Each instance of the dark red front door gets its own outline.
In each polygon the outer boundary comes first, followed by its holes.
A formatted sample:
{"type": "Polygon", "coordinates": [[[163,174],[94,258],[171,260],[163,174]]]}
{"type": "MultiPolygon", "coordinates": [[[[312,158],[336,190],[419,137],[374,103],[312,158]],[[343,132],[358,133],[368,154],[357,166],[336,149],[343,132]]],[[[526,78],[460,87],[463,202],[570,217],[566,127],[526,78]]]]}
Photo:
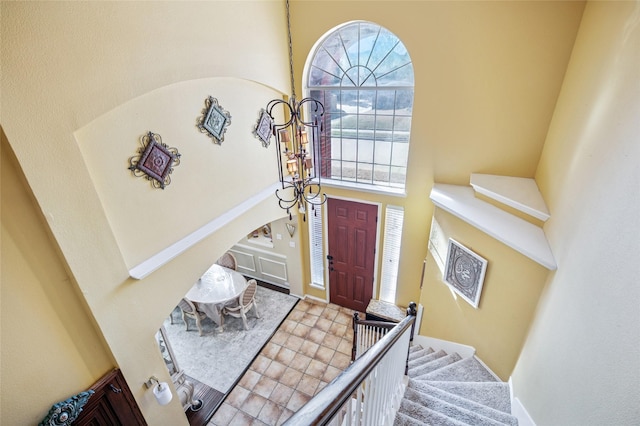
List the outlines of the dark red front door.
{"type": "Polygon", "coordinates": [[[373,293],[374,266],[378,207],[373,205],[329,198],[327,206],[328,212],[328,253],[330,302],[359,311],[364,313],[373,293]]]}

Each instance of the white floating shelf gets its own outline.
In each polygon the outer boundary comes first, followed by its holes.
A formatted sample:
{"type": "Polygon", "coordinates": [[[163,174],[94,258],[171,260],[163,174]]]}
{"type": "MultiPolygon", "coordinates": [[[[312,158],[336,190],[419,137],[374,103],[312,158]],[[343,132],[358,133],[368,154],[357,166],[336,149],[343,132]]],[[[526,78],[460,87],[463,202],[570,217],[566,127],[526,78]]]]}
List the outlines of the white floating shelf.
{"type": "Polygon", "coordinates": [[[162,250],[148,259],[130,269],[129,272],[129,277],[139,280],[144,278],[193,246],[218,230],[225,226],[237,217],[274,194],[275,190],[281,184],[278,182],[273,184],[239,204],[180,240],[162,250]]]}
{"type": "Polygon", "coordinates": [[[550,217],[547,207],[534,179],[517,177],[503,176],[472,173],[470,183],[475,191],[490,198],[523,212],[540,220],[545,221],[550,217]]]}
{"type": "Polygon", "coordinates": [[[528,222],[476,197],[474,191],[471,187],[443,184],[434,184],[430,197],[436,206],[454,215],[545,267],[550,270],[555,270],[557,266],[544,232],[541,228],[528,222]]]}

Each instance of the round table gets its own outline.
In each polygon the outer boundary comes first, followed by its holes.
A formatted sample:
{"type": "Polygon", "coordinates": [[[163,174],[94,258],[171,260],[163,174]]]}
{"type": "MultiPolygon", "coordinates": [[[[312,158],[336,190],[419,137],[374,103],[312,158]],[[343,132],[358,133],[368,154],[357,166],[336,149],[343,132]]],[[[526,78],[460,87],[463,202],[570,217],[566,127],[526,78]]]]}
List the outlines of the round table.
{"type": "Polygon", "coordinates": [[[215,322],[222,329],[223,320],[221,313],[222,309],[228,305],[236,305],[239,297],[247,287],[248,283],[244,276],[236,271],[214,264],[202,276],[193,286],[185,296],[189,300],[196,303],[199,309],[215,322]]]}

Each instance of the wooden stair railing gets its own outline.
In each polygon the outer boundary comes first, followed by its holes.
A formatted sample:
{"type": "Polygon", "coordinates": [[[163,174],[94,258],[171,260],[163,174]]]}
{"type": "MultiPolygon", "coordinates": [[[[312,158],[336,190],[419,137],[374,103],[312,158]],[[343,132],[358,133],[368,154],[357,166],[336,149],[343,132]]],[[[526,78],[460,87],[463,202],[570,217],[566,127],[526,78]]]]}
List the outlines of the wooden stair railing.
{"type": "MultiPolygon", "coordinates": [[[[408,316],[398,324],[391,323],[392,328],[365,352],[360,354],[352,364],[306,404],[290,417],[284,425],[291,426],[301,426],[334,424],[339,425],[346,419],[346,424],[365,425],[369,421],[366,414],[385,410],[387,421],[390,417],[389,409],[397,409],[397,405],[402,397],[402,392],[398,392],[398,383],[402,382],[402,368],[397,369],[397,361],[394,368],[400,377],[386,378],[382,386],[390,382],[394,395],[387,394],[387,390],[371,382],[374,378],[371,373],[380,365],[395,360],[388,356],[401,351],[399,360],[407,359],[410,342],[413,338],[416,315],[416,304],[412,302],[407,310],[408,316]],[[375,390],[377,394],[375,400],[368,399],[362,395],[368,392],[373,394],[375,390]],[[352,410],[351,401],[355,401],[356,407],[352,410]],[[396,343],[406,345],[406,347],[396,347],[396,343]],[[378,406],[385,404],[384,410],[378,406]],[[366,380],[368,386],[362,386],[366,380]],[[350,417],[354,413],[355,421],[350,417]]],[[[367,321],[372,324],[378,321],[367,321]]],[[[406,375],[406,360],[404,371],[406,375]]]]}

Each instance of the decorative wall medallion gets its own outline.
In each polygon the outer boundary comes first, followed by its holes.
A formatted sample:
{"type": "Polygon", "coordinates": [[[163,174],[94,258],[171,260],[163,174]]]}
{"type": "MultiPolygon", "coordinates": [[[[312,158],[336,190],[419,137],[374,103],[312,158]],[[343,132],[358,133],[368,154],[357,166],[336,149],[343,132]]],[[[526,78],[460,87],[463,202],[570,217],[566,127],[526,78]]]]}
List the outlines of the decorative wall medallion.
{"type": "Polygon", "coordinates": [[[131,156],[129,160],[130,165],[129,169],[135,177],[144,177],[149,180],[154,188],[159,188],[163,189],[171,183],[170,175],[175,167],[180,164],[180,155],[176,148],[172,148],[163,143],[160,135],[150,132],[140,138],[141,146],[138,150],[138,155],[131,156]]]}
{"type": "Polygon", "coordinates": [[[487,261],[459,243],[452,239],[449,239],[447,258],[445,267],[444,278],[445,282],[458,294],[469,303],[476,308],[478,307],[487,265],[487,261]]]}
{"type": "Polygon", "coordinates": [[[254,136],[258,138],[262,143],[263,147],[267,148],[270,144],[271,137],[272,135],[273,121],[271,117],[265,109],[261,109],[258,121],[255,128],[253,132],[254,136]]]}
{"type": "Polygon", "coordinates": [[[231,123],[231,117],[230,113],[222,108],[219,104],[217,99],[210,96],[205,100],[205,107],[202,111],[202,115],[199,119],[197,125],[201,132],[206,133],[212,138],[215,143],[220,145],[224,140],[224,134],[227,128],[231,123]]]}
{"type": "Polygon", "coordinates": [[[70,426],[76,419],[82,411],[82,409],[90,397],[94,393],[93,389],[88,391],[82,392],[64,401],[54,404],[47,415],[39,424],[39,426],[70,426]]]}

